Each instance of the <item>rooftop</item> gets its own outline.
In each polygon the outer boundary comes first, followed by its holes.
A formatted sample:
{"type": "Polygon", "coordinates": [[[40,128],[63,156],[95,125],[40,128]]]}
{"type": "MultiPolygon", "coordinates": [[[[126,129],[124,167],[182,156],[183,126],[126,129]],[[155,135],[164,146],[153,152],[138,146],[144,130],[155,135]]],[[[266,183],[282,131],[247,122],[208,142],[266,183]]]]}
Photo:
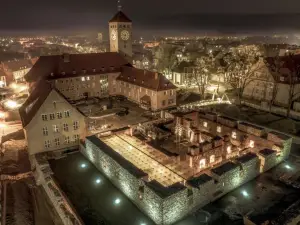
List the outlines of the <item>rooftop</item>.
{"type": "Polygon", "coordinates": [[[268,156],[272,154],[275,154],[277,152],[275,150],[269,149],[265,148],[267,149],[260,150],[259,153],[260,154],[264,156],[268,156]]]}
{"type": "Polygon", "coordinates": [[[183,184],[179,183],[175,183],[167,187],[166,187],[162,185],[158,182],[155,180],[150,181],[152,182],[147,182],[146,185],[153,190],[162,198],[166,198],[180,191],[185,189],[186,188],[183,184]]]}
{"type": "Polygon", "coordinates": [[[214,173],[220,176],[238,167],[238,165],[232,162],[227,162],[223,164],[222,165],[211,170],[214,173]]]}
{"type": "Polygon", "coordinates": [[[248,153],[236,159],[239,163],[245,163],[255,158],[258,158],[256,154],[251,152],[248,153]]]}
{"type": "Polygon", "coordinates": [[[121,10],[117,12],[114,16],[109,22],[111,23],[112,22],[125,22],[130,23],[132,22],[121,10]]]}
{"type": "Polygon", "coordinates": [[[122,72],[120,76],[117,79],[122,81],[136,85],[153,90],[158,91],[160,91],[172,89],[176,89],[177,87],[172,83],[164,76],[162,74],[150,71],[135,68],[133,67],[125,66],[123,67],[122,68],[122,72]]]}
{"type": "Polygon", "coordinates": [[[199,186],[212,180],[212,177],[208,176],[208,175],[204,173],[199,176],[197,177],[194,177],[188,180],[187,183],[193,187],[198,188],[199,188],[199,186]]]}

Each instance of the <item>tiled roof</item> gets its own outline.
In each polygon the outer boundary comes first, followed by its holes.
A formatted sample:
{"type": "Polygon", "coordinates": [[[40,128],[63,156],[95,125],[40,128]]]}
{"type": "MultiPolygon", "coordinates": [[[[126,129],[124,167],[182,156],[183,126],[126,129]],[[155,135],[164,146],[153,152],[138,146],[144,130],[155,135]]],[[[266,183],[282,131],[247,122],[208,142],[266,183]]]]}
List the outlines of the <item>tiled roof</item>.
{"type": "Polygon", "coordinates": [[[20,107],[19,112],[21,119],[23,127],[26,127],[31,121],[48,96],[52,90],[51,84],[45,81],[40,81],[36,87],[22,106],[20,107]]]}
{"type": "MultiPolygon", "coordinates": [[[[292,82],[296,82],[299,83],[300,81],[300,68],[299,70],[300,64],[300,55],[286,55],[288,56],[272,57],[268,57],[264,60],[275,81],[279,82],[280,83],[290,83],[289,78],[289,77],[291,73],[293,78],[292,82]],[[276,64],[280,66],[279,73],[280,74],[276,74],[276,64]],[[281,81],[280,77],[285,77],[285,79],[281,81]]],[[[278,67],[277,70],[278,72],[278,67]]]]}
{"type": "Polygon", "coordinates": [[[32,68],[25,77],[26,81],[31,82],[38,81],[40,77],[47,79],[53,79],[65,77],[71,77],[83,75],[115,72],[120,72],[122,66],[129,65],[128,61],[118,53],[108,52],[104,53],[78,54],[52,55],[54,56],[41,56],[32,68]]]}
{"type": "Polygon", "coordinates": [[[14,72],[15,71],[31,68],[33,65],[32,61],[28,59],[23,59],[19,60],[15,60],[3,62],[3,65],[9,69],[10,70],[14,72]]]}
{"type": "Polygon", "coordinates": [[[149,71],[135,68],[133,67],[124,66],[123,68],[122,66],[122,73],[118,76],[117,80],[123,81],[129,83],[149,89],[157,91],[161,91],[165,90],[176,89],[177,87],[161,74],[159,73],[149,71]]]}
{"type": "Polygon", "coordinates": [[[132,22],[122,11],[118,11],[116,15],[115,13],[115,16],[108,22],[132,22]]]}

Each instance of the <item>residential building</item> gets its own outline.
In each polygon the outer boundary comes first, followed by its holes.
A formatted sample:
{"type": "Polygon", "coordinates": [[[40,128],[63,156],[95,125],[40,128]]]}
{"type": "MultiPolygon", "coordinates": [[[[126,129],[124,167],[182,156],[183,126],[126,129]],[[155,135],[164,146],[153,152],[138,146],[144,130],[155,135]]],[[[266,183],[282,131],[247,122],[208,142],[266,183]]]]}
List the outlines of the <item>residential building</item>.
{"type": "Polygon", "coordinates": [[[32,92],[27,100],[19,110],[25,134],[28,144],[28,149],[29,155],[33,155],[37,153],[58,150],[65,150],[79,147],[79,141],[84,139],[86,134],[85,117],[76,108],[72,106],[58,90],[54,88],[52,88],[50,83],[44,81],[40,81],[36,89],[32,92]]]}
{"type": "Polygon", "coordinates": [[[6,79],[7,85],[12,82],[25,82],[24,77],[29,71],[32,67],[35,61],[36,60],[25,59],[21,59],[23,60],[15,60],[3,62],[2,61],[1,66],[7,75],[6,74],[6,79]]]}
{"type": "Polygon", "coordinates": [[[148,109],[157,110],[176,106],[176,89],[177,87],[161,74],[159,73],[143,70],[127,66],[124,66],[120,75],[116,80],[116,88],[115,90],[117,94],[126,96],[130,100],[136,102],[142,106],[148,109]]]}
{"type": "Polygon", "coordinates": [[[69,100],[76,100],[93,97],[107,97],[112,89],[113,82],[121,72],[121,67],[130,64],[118,53],[106,52],[108,53],[75,54],[70,54],[47,56],[41,56],[34,66],[26,76],[26,81],[30,83],[30,89],[33,90],[39,80],[47,80],[69,100]]]}

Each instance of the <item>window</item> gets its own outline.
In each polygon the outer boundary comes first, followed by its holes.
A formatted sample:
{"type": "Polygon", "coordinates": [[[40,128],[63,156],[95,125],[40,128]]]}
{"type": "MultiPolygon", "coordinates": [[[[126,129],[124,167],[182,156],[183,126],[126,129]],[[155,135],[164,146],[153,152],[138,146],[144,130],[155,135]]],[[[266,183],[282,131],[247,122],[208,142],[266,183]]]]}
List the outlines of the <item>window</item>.
{"type": "Polygon", "coordinates": [[[250,148],[254,148],[254,144],[255,144],[253,140],[250,140],[249,146],[250,148]]]}
{"type": "Polygon", "coordinates": [[[201,168],[205,168],[206,162],[206,160],[205,159],[201,159],[199,163],[199,167],[201,168]]]}
{"type": "Polygon", "coordinates": [[[78,130],[79,126],[79,122],[78,121],[74,121],[73,124],[73,126],[74,130],[78,130]]]}
{"type": "Polygon", "coordinates": [[[58,119],[62,119],[62,112],[57,112],[57,117],[58,119]]]}
{"type": "Polygon", "coordinates": [[[211,155],[210,158],[210,163],[214,163],[215,161],[215,155],[211,155]]]}
{"type": "Polygon", "coordinates": [[[74,136],[74,142],[78,142],[79,140],[79,135],[77,134],[75,135],[74,136]]]}
{"type": "Polygon", "coordinates": [[[164,95],[167,95],[167,91],[164,91],[164,95]]]}
{"type": "Polygon", "coordinates": [[[173,99],[169,99],[168,102],[169,105],[174,103],[174,100],[173,99]]]}
{"type": "Polygon", "coordinates": [[[54,120],[55,118],[55,114],[53,113],[51,113],[49,114],[50,120],[54,120]]]}
{"type": "Polygon", "coordinates": [[[53,130],[55,133],[59,132],[59,130],[58,125],[53,125],[53,130]]]}
{"type": "Polygon", "coordinates": [[[222,129],[221,130],[221,126],[217,126],[217,132],[220,133],[221,133],[222,129]]]}
{"type": "Polygon", "coordinates": [[[42,120],[45,121],[47,121],[47,115],[45,114],[40,115],[42,116],[42,120]]]}
{"type": "Polygon", "coordinates": [[[227,154],[231,154],[232,150],[231,151],[231,146],[227,146],[227,150],[226,148],[227,152],[227,154]]]}
{"type": "Polygon", "coordinates": [[[81,77],[81,81],[85,81],[85,77],[81,77]]]}
{"type": "Polygon", "coordinates": [[[86,79],[87,80],[89,81],[90,79],[89,75],[86,79]]]}
{"type": "Polygon", "coordinates": [[[45,148],[50,148],[50,140],[46,140],[44,143],[45,148]]]}
{"type": "Polygon", "coordinates": [[[69,144],[70,142],[70,137],[68,136],[66,137],[65,138],[64,144],[65,142],[65,144],[69,144]]]}
{"type": "Polygon", "coordinates": [[[47,127],[44,127],[43,130],[43,134],[44,136],[48,136],[48,131],[47,127]]]}
{"type": "Polygon", "coordinates": [[[162,102],[162,106],[165,106],[166,105],[166,101],[164,99],[162,102]]]}
{"type": "Polygon", "coordinates": [[[203,126],[206,127],[208,126],[207,122],[203,122],[203,126]]]}
{"type": "Polygon", "coordinates": [[[70,117],[70,111],[68,110],[64,112],[66,118],[69,117],[70,117]]]}
{"type": "Polygon", "coordinates": [[[54,108],[56,108],[56,104],[57,105],[55,100],[54,102],[53,100],[53,104],[54,108]]]}
{"type": "Polygon", "coordinates": [[[68,131],[68,124],[64,123],[63,125],[63,129],[64,131],[68,131]]]}
{"type": "Polygon", "coordinates": [[[60,139],[59,138],[55,138],[54,140],[55,146],[59,146],[60,144],[60,139]]]}
{"type": "Polygon", "coordinates": [[[233,131],[231,136],[232,136],[233,139],[236,139],[237,137],[237,135],[235,131],[233,131]]]}

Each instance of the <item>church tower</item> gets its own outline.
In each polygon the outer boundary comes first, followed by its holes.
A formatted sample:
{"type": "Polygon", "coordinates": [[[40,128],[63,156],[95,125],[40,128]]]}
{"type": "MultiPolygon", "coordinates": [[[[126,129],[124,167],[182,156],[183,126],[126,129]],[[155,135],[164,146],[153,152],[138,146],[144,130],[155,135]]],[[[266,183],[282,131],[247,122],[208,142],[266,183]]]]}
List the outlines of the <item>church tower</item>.
{"type": "Polygon", "coordinates": [[[118,11],[116,15],[109,21],[109,29],[110,47],[110,51],[113,52],[118,52],[124,56],[127,57],[132,57],[132,21],[123,13],[121,9],[120,0],[118,2],[118,11]]]}

